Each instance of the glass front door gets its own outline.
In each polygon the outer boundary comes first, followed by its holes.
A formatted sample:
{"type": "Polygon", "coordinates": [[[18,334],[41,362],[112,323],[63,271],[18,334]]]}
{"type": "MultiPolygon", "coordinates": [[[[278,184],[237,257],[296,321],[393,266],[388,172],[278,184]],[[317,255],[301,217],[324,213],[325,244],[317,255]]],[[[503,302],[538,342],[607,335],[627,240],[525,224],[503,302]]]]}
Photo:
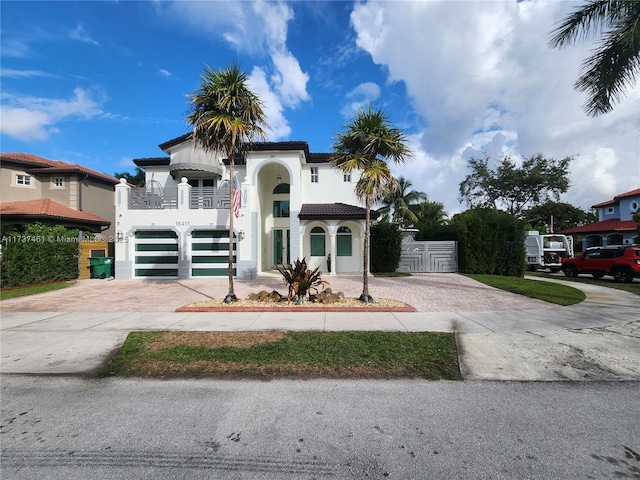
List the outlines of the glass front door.
{"type": "Polygon", "coordinates": [[[273,229],[273,256],[275,265],[290,264],[290,229],[273,229]]]}

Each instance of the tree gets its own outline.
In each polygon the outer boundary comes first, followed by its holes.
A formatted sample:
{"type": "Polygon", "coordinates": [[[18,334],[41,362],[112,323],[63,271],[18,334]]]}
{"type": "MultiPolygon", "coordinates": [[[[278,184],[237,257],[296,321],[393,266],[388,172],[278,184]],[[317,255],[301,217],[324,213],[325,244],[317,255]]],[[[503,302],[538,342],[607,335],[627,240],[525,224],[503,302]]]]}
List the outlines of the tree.
{"type": "Polygon", "coordinates": [[[141,187],[145,185],[145,171],[139,167],[135,167],[135,174],[131,174],[131,173],[127,171],[114,173],[114,177],[119,179],[124,177],[127,181],[127,182],[137,186],[141,187]]]}
{"type": "Polygon", "coordinates": [[[627,0],[589,0],[586,4],[567,16],[559,26],[551,32],[552,36],[548,43],[552,48],[561,48],[574,43],[579,39],[587,39],[592,36],[600,35],[599,45],[582,64],[580,76],[574,85],[575,90],[589,94],[584,106],[587,115],[596,116],[613,110],[613,104],[623,98],[627,89],[635,84],[637,76],[640,72],[640,2],[627,0]]]}
{"type": "Polygon", "coordinates": [[[531,208],[522,212],[523,220],[529,224],[533,229],[537,229],[541,228],[542,230],[558,232],[597,221],[597,217],[592,212],[588,212],[567,203],[550,201],[540,205],[531,208]]]}
{"type": "Polygon", "coordinates": [[[431,201],[425,200],[417,204],[410,205],[409,209],[413,212],[417,219],[417,223],[430,223],[436,225],[443,225],[447,223],[448,216],[444,208],[444,204],[440,202],[431,201]]]}
{"type": "Polygon", "coordinates": [[[410,190],[412,185],[411,181],[400,176],[392,187],[383,193],[382,203],[383,207],[379,210],[381,214],[386,214],[390,213],[393,206],[392,221],[404,227],[409,227],[418,222],[418,218],[411,207],[418,202],[427,200],[427,195],[422,192],[410,190]]]}
{"type": "Polygon", "coordinates": [[[228,269],[229,290],[224,302],[229,303],[237,300],[234,290],[233,279],[233,264],[234,216],[232,210],[232,202],[234,187],[234,166],[235,156],[250,149],[256,137],[265,138],[264,128],[267,128],[266,117],[262,109],[263,103],[247,86],[248,76],[240,71],[235,63],[217,71],[206,66],[201,76],[202,85],[188,97],[192,109],[187,119],[188,123],[193,127],[194,142],[208,152],[221,152],[226,155],[229,161],[229,246],[228,269]]]}
{"type": "Polygon", "coordinates": [[[366,111],[361,109],[352,121],[345,126],[344,133],[337,133],[336,140],[332,147],[334,151],[330,158],[334,167],[346,173],[359,171],[361,175],[355,187],[355,193],[360,199],[365,201],[365,231],[363,261],[363,291],[359,299],[364,302],[372,301],[368,289],[370,228],[370,215],[371,205],[382,198],[383,194],[393,186],[395,180],[389,168],[388,160],[398,164],[403,162],[413,154],[406,144],[406,138],[400,130],[391,126],[387,115],[381,110],[376,110],[371,105],[366,111]]]}
{"type": "Polygon", "coordinates": [[[470,207],[490,207],[496,209],[503,207],[513,216],[519,216],[525,207],[534,207],[551,199],[558,200],[561,193],[565,193],[569,188],[568,168],[573,156],[558,160],[547,158],[540,154],[536,154],[524,160],[521,167],[517,167],[515,163],[508,157],[504,157],[495,170],[490,169],[488,165],[490,158],[479,159],[471,158],[468,163],[473,173],[468,175],[459,186],[459,199],[466,202],[470,207]]]}

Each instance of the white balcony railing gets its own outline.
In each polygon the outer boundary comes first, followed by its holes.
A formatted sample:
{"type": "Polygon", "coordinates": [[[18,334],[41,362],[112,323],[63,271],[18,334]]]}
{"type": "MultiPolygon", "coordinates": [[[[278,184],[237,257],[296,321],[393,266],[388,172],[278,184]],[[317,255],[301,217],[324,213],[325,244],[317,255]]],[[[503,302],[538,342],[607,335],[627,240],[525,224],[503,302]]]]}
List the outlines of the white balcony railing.
{"type": "Polygon", "coordinates": [[[228,209],[230,204],[229,199],[229,192],[228,187],[221,188],[211,187],[192,187],[190,193],[190,209],[228,209]]]}

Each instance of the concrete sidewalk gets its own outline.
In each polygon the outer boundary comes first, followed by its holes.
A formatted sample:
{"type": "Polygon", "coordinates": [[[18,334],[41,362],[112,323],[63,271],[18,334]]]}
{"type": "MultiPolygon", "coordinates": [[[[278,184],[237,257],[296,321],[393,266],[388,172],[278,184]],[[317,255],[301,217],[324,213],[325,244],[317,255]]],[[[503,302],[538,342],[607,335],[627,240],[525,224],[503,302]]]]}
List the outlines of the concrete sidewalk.
{"type": "MultiPolygon", "coordinates": [[[[640,301],[638,296],[607,288],[568,283],[586,291],[587,301],[573,307],[558,307],[487,287],[463,276],[449,274],[438,276],[421,276],[372,282],[371,292],[373,296],[400,299],[420,309],[414,313],[275,312],[199,313],[177,313],[169,311],[122,310],[123,302],[102,296],[101,309],[95,308],[86,291],[75,287],[34,297],[2,302],[0,372],[22,374],[87,374],[94,371],[117,349],[131,330],[317,330],[322,331],[359,330],[456,332],[460,354],[461,370],[465,379],[527,380],[640,380],[640,301]],[[472,307],[468,310],[432,311],[426,310],[444,302],[472,307]],[[38,310],[43,305],[53,302],[65,310],[38,310]],[[108,306],[111,311],[99,311],[108,306]],[[420,300],[412,303],[407,298],[420,300]]],[[[192,292],[194,298],[213,290],[212,284],[184,286],[184,282],[154,283],[150,291],[164,294],[168,304],[176,301],[168,294],[175,288],[180,292],[192,292]]],[[[331,283],[342,283],[349,294],[353,288],[358,288],[357,279],[338,278],[331,283]]],[[[111,281],[112,290],[132,289],[131,283],[111,281]]],[[[271,288],[274,279],[262,279],[246,287],[254,290],[258,284],[271,288]]],[[[180,306],[195,300],[182,296],[180,306]]],[[[137,306],[150,304],[139,296],[137,306]]],[[[140,295],[140,282],[135,292],[140,295]]],[[[163,303],[155,297],[156,305],[163,303]]]]}

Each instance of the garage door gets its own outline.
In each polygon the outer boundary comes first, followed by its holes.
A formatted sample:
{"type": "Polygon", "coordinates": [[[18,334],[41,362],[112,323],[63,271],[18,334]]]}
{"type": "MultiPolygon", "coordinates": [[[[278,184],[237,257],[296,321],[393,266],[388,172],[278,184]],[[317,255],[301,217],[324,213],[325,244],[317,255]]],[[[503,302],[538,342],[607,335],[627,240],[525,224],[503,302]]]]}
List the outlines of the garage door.
{"type": "MultiPolygon", "coordinates": [[[[193,230],[191,237],[191,277],[228,277],[229,234],[228,230],[193,230]]],[[[234,234],[233,276],[236,276],[236,243],[234,234]]]]}
{"type": "Polygon", "coordinates": [[[172,231],[139,231],[135,233],[135,277],[159,277],[178,278],[178,238],[176,233],[172,231]]]}

